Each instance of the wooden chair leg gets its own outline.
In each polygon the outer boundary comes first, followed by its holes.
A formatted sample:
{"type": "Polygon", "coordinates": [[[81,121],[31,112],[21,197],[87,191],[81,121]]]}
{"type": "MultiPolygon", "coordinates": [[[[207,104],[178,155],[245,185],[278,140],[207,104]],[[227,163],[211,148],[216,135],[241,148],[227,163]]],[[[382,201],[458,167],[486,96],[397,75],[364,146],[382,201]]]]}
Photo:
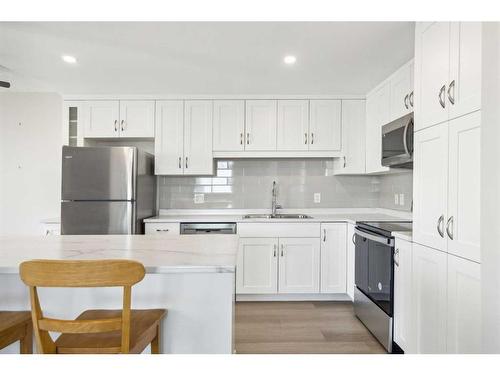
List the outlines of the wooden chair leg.
{"type": "Polygon", "coordinates": [[[32,354],[33,352],[33,329],[32,324],[30,321],[26,326],[25,331],[25,335],[20,340],[20,354],[32,354]]]}
{"type": "Polygon", "coordinates": [[[156,334],[151,343],[151,354],[159,354],[159,349],[160,329],[159,325],[157,325],[156,330],[156,334]]]}

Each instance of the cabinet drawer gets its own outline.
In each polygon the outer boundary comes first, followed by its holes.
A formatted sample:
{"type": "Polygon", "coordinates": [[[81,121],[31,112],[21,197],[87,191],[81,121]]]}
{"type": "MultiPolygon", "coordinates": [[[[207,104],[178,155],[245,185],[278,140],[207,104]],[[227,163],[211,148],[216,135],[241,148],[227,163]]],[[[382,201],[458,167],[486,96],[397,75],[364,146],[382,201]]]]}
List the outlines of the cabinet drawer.
{"type": "Polygon", "coordinates": [[[295,237],[320,237],[320,223],[306,223],[302,222],[300,223],[238,223],[238,233],[240,237],[295,237]]]}
{"type": "Polygon", "coordinates": [[[145,234],[148,235],[162,235],[175,236],[179,235],[179,230],[180,224],[178,223],[146,223],[145,228],[145,234]]]}

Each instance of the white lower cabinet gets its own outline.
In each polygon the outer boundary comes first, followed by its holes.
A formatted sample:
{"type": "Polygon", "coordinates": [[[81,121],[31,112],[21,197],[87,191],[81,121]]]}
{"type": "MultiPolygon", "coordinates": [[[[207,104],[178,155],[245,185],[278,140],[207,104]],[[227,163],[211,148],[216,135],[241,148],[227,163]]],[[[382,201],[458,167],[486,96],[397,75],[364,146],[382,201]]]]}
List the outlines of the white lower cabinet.
{"type": "Polygon", "coordinates": [[[441,251],[437,250],[415,243],[414,242],[412,253],[412,284],[413,313],[411,317],[414,327],[414,338],[415,342],[414,352],[419,353],[446,353],[447,329],[447,254],[441,251]]]}
{"type": "Polygon", "coordinates": [[[346,242],[347,226],[345,223],[326,223],[321,225],[321,287],[320,289],[321,293],[346,293],[346,276],[347,240],[346,242]]]}
{"type": "Polygon", "coordinates": [[[347,259],[346,291],[351,300],[354,300],[355,276],[355,231],[354,233],[355,224],[348,223],[347,226],[347,259]]]}
{"type": "Polygon", "coordinates": [[[413,300],[412,291],[412,243],[401,239],[396,239],[394,259],[394,337],[394,341],[407,353],[413,352],[412,317],[413,300]]]}
{"type": "Polygon", "coordinates": [[[448,273],[447,339],[447,352],[461,354],[481,352],[481,289],[480,264],[448,254],[448,273]]]}
{"type": "Polygon", "coordinates": [[[279,278],[278,293],[319,293],[319,278],[320,250],[319,239],[315,238],[279,238],[279,249],[280,253],[279,260],[279,278]]]}
{"type": "Polygon", "coordinates": [[[240,238],[237,257],[236,290],[236,294],[260,294],[277,293],[278,289],[278,238],[240,238]]]}

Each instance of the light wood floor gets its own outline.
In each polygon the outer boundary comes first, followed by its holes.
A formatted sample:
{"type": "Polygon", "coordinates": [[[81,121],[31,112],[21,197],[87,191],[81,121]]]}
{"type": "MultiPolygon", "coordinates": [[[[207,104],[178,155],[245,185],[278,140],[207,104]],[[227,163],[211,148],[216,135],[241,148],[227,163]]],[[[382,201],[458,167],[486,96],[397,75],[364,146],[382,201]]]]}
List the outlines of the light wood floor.
{"type": "Polygon", "coordinates": [[[348,302],[236,302],[236,353],[274,353],[340,353],[344,354],[355,353],[385,353],[384,349],[372,335],[354,315],[352,303],[348,302]]]}

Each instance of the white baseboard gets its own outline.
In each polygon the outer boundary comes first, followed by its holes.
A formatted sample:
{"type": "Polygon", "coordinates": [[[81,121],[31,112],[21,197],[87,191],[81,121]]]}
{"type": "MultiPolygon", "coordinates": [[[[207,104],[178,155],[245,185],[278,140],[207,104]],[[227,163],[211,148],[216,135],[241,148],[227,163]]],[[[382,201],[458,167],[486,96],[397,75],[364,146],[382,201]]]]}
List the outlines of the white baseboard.
{"type": "Polygon", "coordinates": [[[253,301],[353,301],[347,294],[343,293],[337,294],[236,294],[236,301],[246,301],[248,302],[253,301]]]}

